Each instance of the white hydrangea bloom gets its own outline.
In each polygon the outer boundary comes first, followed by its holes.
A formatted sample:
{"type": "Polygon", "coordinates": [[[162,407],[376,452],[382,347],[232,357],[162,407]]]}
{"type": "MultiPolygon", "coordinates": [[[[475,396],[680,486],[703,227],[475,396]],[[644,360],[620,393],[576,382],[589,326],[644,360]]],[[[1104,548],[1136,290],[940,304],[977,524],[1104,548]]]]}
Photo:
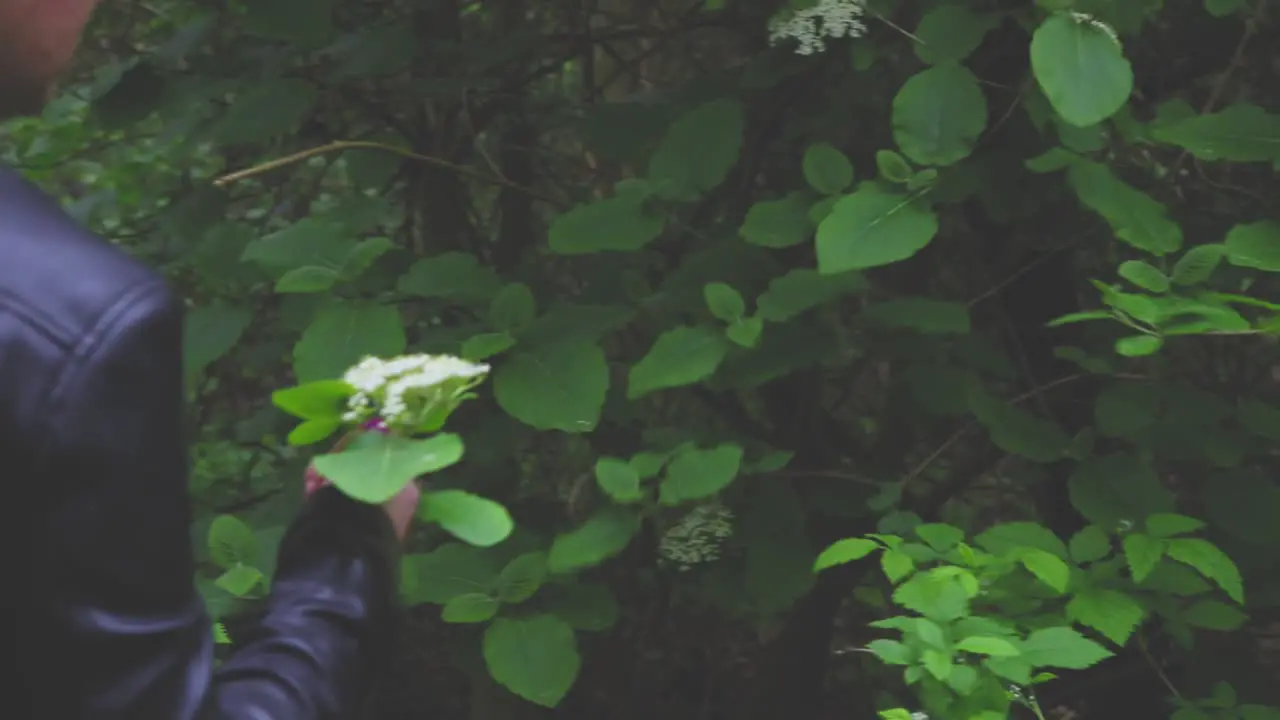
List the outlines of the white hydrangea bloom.
{"type": "Polygon", "coordinates": [[[733,534],[733,513],[721,504],[707,504],[695,508],[677,523],[665,532],[660,541],[659,551],[662,558],[673,564],[681,571],[687,571],[695,565],[714,561],[719,559],[723,542],[733,534]]]}
{"type": "Polygon", "coordinates": [[[483,380],[490,370],[489,365],[473,363],[451,356],[415,354],[385,360],[368,356],[346,372],[342,379],[354,388],[344,419],[349,422],[358,422],[377,417],[391,425],[417,425],[435,411],[452,408],[468,390],[483,380]]]}
{"type": "Polygon", "coordinates": [[[776,45],[787,39],[795,39],[798,44],[796,52],[801,55],[812,55],[825,49],[826,38],[861,37],[867,30],[862,19],[866,11],[865,0],[819,0],[814,6],[803,10],[783,11],[769,22],[770,45],[776,45]]]}

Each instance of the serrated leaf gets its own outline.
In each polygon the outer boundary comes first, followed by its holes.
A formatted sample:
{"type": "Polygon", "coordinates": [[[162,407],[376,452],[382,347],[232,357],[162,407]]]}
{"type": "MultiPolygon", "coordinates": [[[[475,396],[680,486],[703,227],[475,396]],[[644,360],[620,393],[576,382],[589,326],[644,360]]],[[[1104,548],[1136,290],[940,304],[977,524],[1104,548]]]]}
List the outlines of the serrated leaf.
{"type": "Polygon", "coordinates": [[[1178,614],[1178,619],[1193,627],[1224,632],[1236,631],[1248,620],[1248,616],[1237,608],[1217,600],[1205,599],[1196,602],[1178,614]]]}
{"type": "Polygon", "coordinates": [[[1159,513],[1146,518],[1147,533],[1156,538],[1166,538],[1196,531],[1205,527],[1205,523],[1198,519],[1171,513],[1159,513]]]}
{"type": "Polygon", "coordinates": [[[1154,569],[1164,555],[1167,547],[1164,542],[1141,533],[1130,533],[1122,538],[1122,548],[1133,579],[1135,583],[1141,583],[1154,569]]]}
{"type": "Polygon", "coordinates": [[[1202,284],[1208,281],[1225,255],[1225,246],[1217,244],[1206,244],[1189,248],[1179,259],[1175,265],[1170,276],[1173,283],[1182,286],[1193,286],[1202,284]]]}
{"type": "Polygon", "coordinates": [[[1077,563],[1088,563],[1100,560],[1109,555],[1112,549],[1110,540],[1102,529],[1095,525],[1089,525],[1074,535],[1068,545],[1071,558],[1077,563]]]}
{"type": "Polygon", "coordinates": [[[954,646],[956,650],[994,657],[1014,657],[1020,655],[1021,651],[1012,643],[1005,639],[997,637],[972,636],[963,639],[954,646]]]}
{"type": "Polygon", "coordinates": [[[1240,604],[1244,603],[1243,585],[1240,573],[1234,562],[1221,550],[1215,545],[1206,540],[1197,538],[1174,538],[1167,541],[1167,555],[1171,558],[1192,567],[1208,579],[1216,583],[1231,599],[1240,604]]]}
{"type": "Polygon", "coordinates": [[[1023,566],[1045,584],[1060,593],[1065,592],[1070,580],[1070,569],[1066,563],[1058,557],[1046,551],[1034,548],[1022,549],[1017,554],[1017,559],[1023,566]]]}
{"type": "Polygon", "coordinates": [[[1086,588],[1074,596],[1066,608],[1068,618],[1097,631],[1118,646],[1123,646],[1145,617],[1146,612],[1142,605],[1129,595],[1113,590],[1098,588],[1086,588]]]}
{"type": "Polygon", "coordinates": [[[1022,659],[1028,662],[1033,667],[1053,667],[1069,669],[1083,669],[1092,666],[1113,655],[1110,651],[1071,628],[1067,627],[1053,627],[1034,631],[1022,644],[1022,659]]]}

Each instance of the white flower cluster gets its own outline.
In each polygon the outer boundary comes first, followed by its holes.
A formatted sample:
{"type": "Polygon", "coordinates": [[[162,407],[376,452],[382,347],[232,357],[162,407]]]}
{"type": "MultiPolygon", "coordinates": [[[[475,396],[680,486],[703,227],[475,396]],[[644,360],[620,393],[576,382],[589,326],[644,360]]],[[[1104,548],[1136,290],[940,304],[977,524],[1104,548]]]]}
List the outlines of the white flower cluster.
{"type": "Polygon", "coordinates": [[[818,0],[814,7],[793,11],[783,11],[769,22],[770,44],[775,45],[786,39],[793,39],[798,42],[797,55],[812,55],[825,49],[826,38],[860,37],[865,33],[866,27],[862,19],[866,11],[865,0],[818,0]]]}
{"type": "Polygon", "coordinates": [[[722,545],[733,533],[733,514],[728,508],[718,504],[709,504],[695,508],[662,536],[659,549],[662,558],[672,563],[681,571],[686,571],[698,564],[711,562],[719,559],[722,545]]]}
{"type": "Polygon", "coordinates": [[[370,356],[348,370],[342,379],[356,390],[349,400],[345,421],[358,422],[377,417],[391,425],[419,425],[435,412],[452,410],[468,390],[481,382],[490,370],[489,365],[472,363],[455,357],[417,354],[385,360],[370,356]]]}

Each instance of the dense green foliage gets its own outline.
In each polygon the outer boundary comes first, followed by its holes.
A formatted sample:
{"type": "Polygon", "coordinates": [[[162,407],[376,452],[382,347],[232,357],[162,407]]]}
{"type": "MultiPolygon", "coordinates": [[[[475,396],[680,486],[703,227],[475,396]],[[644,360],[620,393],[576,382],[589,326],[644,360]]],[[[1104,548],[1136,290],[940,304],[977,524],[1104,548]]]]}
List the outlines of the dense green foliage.
{"type": "Polygon", "coordinates": [[[185,351],[192,404],[200,580],[224,643],[269,581],[273,547],[294,509],[309,449],[286,441],[297,421],[271,405],[275,389],[334,378],[367,354],[446,353],[492,364],[492,375],[450,419],[449,462],[434,465],[427,523],[404,558],[403,598],[420,612],[373,716],[509,718],[556,716],[622,718],[938,718],[1280,718],[1276,629],[1280,615],[1280,81],[1278,9],[1266,0],[802,0],[471,2],[456,0],[158,1],[105,4],[86,45],[82,71],[42,119],[10,124],[0,154],[63,199],[86,223],[168,273],[190,304],[185,351]]]}

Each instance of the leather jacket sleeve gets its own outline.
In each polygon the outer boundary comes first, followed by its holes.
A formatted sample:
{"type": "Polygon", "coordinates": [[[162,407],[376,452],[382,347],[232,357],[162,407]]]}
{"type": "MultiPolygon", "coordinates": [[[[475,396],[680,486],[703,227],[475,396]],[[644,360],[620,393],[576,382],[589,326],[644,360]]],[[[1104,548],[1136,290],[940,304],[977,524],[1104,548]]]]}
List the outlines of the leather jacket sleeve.
{"type": "Polygon", "coordinates": [[[17,660],[32,683],[34,718],[114,720],[233,718],[304,720],[348,717],[355,711],[388,649],[395,611],[395,545],[390,523],[379,508],[357,504],[331,489],[317,494],[284,537],[267,607],[255,630],[238,640],[234,655],[214,669],[211,624],[194,586],[187,491],[187,451],[182,428],[184,423],[180,307],[160,284],[152,282],[129,291],[81,341],[54,387],[46,421],[45,479],[56,488],[40,496],[51,505],[38,513],[46,526],[38,529],[37,596],[50,600],[20,632],[29,634],[19,647],[49,648],[49,655],[17,660]]]}

